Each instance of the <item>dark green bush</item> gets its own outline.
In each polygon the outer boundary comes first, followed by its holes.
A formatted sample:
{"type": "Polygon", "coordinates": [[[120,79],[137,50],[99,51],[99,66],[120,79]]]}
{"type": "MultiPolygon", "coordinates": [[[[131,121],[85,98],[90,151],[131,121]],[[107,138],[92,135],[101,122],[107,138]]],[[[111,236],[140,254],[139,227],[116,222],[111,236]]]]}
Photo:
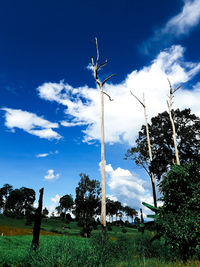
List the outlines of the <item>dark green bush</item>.
{"type": "Polygon", "coordinates": [[[141,234],[135,237],[135,252],[142,257],[151,258],[156,257],[162,259],[160,258],[167,260],[171,259],[171,251],[169,247],[165,245],[165,244],[164,240],[157,240],[151,241],[152,237],[153,237],[152,232],[147,231],[146,230],[144,234],[141,234]]]}
{"type": "Polygon", "coordinates": [[[124,228],[122,228],[122,233],[126,233],[128,231],[124,228]]]}
{"type": "Polygon", "coordinates": [[[197,164],[193,163],[182,166],[174,165],[167,175],[163,179],[159,186],[161,192],[163,196],[161,199],[164,203],[164,204],[160,211],[160,215],[157,223],[164,238],[171,248],[172,250],[176,252],[176,257],[182,258],[184,260],[193,257],[200,259],[200,186],[200,168],[197,164]]]}

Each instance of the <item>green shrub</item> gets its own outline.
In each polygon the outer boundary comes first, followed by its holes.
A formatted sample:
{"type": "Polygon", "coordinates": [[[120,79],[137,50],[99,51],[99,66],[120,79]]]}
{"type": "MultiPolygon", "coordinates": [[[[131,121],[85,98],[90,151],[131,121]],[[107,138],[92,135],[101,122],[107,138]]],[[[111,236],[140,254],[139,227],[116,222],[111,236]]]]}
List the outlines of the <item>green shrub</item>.
{"type": "Polygon", "coordinates": [[[195,163],[182,166],[174,165],[167,175],[163,179],[159,186],[161,192],[163,196],[161,200],[165,203],[161,209],[159,218],[156,220],[162,234],[167,243],[171,246],[172,250],[176,252],[176,257],[180,257],[184,260],[193,257],[200,259],[200,204],[200,167],[195,163]]]}
{"type": "Polygon", "coordinates": [[[124,228],[122,228],[122,233],[126,233],[128,231],[124,228]]]}
{"type": "Polygon", "coordinates": [[[152,237],[153,237],[152,232],[147,231],[146,230],[144,234],[140,234],[135,237],[135,253],[144,257],[149,258],[157,257],[158,258],[168,260],[171,258],[171,252],[169,247],[165,245],[165,244],[164,240],[157,240],[151,241],[152,237]]]}

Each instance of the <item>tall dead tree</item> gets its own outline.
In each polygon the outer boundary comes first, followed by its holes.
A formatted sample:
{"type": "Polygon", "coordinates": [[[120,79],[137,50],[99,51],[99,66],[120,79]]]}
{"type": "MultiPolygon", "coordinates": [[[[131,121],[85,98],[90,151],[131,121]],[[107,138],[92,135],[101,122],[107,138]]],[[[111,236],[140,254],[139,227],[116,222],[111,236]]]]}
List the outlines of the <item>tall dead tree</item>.
{"type": "Polygon", "coordinates": [[[35,212],[35,221],[34,223],[33,234],[32,247],[35,251],[38,248],[39,244],[40,227],[42,218],[42,208],[43,196],[44,188],[41,188],[39,192],[40,192],[39,200],[38,203],[38,207],[35,212]]]}
{"type": "Polygon", "coordinates": [[[95,43],[97,54],[96,63],[94,63],[94,61],[93,56],[91,60],[92,62],[93,71],[95,80],[100,89],[101,105],[101,188],[102,192],[101,203],[101,225],[106,228],[106,201],[105,182],[105,158],[104,139],[104,94],[108,96],[109,100],[112,101],[111,97],[105,92],[104,93],[103,87],[106,82],[112,77],[116,74],[114,74],[109,76],[102,82],[99,80],[98,75],[98,71],[107,65],[107,60],[103,63],[99,64],[99,55],[98,42],[96,37],[95,39],[95,43]]]}
{"type": "MultiPolygon", "coordinates": [[[[146,110],[145,97],[143,92],[143,101],[142,101],[130,91],[133,96],[137,99],[139,103],[143,106],[144,110],[145,123],[146,127],[146,132],[147,140],[148,150],[150,162],[152,162],[152,153],[150,140],[148,124],[148,116],[146,110]]],[[[147,172],[149,175],[151,179],[153,195],[154,206],[157,207],[156,191],[155,186],[155,181],[153,172],[149,172],[149,170],[147,170],[147,172]]]]}
{"type": "Polygon", "coordinates": [[[173,138],[175,153],[176,161],[177,165],[180,165],[179,153],[178,152],[177,146],[176,133],[174,121],[174,117],[172,117],[172,109],[174,94],[181,86],[180,86],[175,89],[173,89],[171,84],[169,80],[170,79],[168,79],[170,90],[169,101],[167,101],[169,115],[170,121],[172,126],[173,138]]]}

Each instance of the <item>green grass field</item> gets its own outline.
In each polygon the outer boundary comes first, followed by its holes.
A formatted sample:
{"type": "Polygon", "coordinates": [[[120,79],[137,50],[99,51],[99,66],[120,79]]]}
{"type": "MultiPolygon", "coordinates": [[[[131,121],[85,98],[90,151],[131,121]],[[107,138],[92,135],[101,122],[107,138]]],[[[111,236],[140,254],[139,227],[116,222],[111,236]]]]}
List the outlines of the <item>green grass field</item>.
{"type": "MultiPolygon", "coordinates": [[[[162,242],[157,241],[151,245],[150,239],[154,233],[148,231],[143,235],[133,228],[127,228],[127,233],[123,234],[121,228],[113,226],[111,231],[109,231],[107,236],[102,236],[100,229],[92,232],[92,238],[88,239],[80,237],[80,229],[75,221],[69,224],[71,229],[62,230],[63,222],[56,219],[43,219],[42,226],[43,231],[54,235],[40,235],[40,246],[36,253],[30,249],[32,239],[32,235],[0,236],[0,266],[46,266],[65,266],[74,267],[78,266],[99,267],[107,266],[114,267],[143,266],[155,266],[162,267],[166,266],[173,267],[177,266],[184,267],[196,267],[200,266],[200,262],[194,260],[184,263],[180,261],[174,262],[167,260],[167,252],[162,242]],[[61,234],[55,236],[56,231],[61,234]]],[[[6,225],[10,229],[15,228],[32,230],[32,226],[27,226],[24,220],[17,219],[0,216],[0,235],[2,230],[6,225]]]]}

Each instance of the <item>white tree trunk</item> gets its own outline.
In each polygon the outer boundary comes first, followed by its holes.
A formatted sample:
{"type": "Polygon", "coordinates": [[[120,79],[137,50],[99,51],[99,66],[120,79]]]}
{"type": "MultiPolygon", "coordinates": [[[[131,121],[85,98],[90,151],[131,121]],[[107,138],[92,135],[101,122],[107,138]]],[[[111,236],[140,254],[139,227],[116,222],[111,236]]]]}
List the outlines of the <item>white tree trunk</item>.
{"type": "MultiPolygon", "coordinates": [[[[143,101],[144,113],[146,129],[147,142],[148,146],[148,150],[150,161],[151,163],[152,161],[152,153],[150,140],[148,124],[148,118],[146,110],[145,100],[144,93],[143,96],[143,101]]],[[[154,175],[152,171],[150,174],[150,176],[152,185],[153,197],[154,202],[154,206],[157,207],[156,193],[155,186],[154,175]]]]}
{"type": "Polygon", "coordinates": [[[104,139],[104,96],[103,89],[104,88],[100,87],[101,97],[101,187],[102,191],[101,206],[101,223],[105,228],[106,226],[106,199],[105,182],[105,156],[104,139]]]}
{"type": "Polygon", "coordinates": [[[167,102],[168,106],[170,122],[171,122],[173,134],[173,138],[175,153],[176,161],[177,165],[180,165],[180,162],[178,150],[177,146],[176,133],[174,121],[172,117],[172,107],[174,94],[180,87],[181,86],[177,87],[179,88],[173,89],[169,80],[168,80],[170,88],[169,102],[169,104],[167,100],[167,102]]]}

